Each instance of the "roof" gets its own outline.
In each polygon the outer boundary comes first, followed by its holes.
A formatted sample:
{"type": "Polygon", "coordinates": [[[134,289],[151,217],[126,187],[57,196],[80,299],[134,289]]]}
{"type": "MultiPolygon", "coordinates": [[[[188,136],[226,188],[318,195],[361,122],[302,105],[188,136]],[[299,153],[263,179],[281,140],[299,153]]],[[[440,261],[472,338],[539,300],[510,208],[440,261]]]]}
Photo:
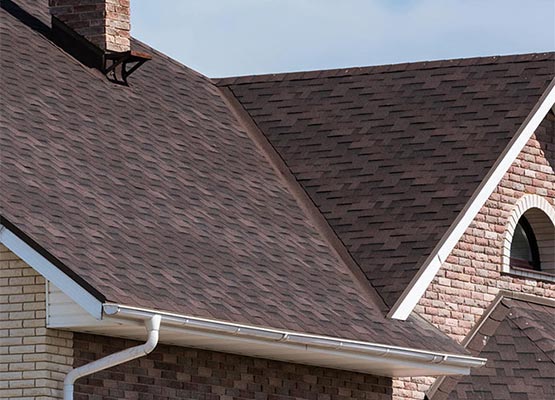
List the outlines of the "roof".
{"type": "Polygon", "coordinates": [[[364,291],[348,267],[338,259],[266,157],[232,113],[220,90],[207,78],[137,41],[132,42],[135,49],[153,54],[153,58],[132,75],[130,87],[111,84],[99,71],[83,66],[51,41],[45,3],[30,1],[3,1],[0,13],[2,95],[0,99],[1,123],[0,213],[4,223],[23,237],[100,300],[205,318],[413,348],[458,353],[465,351],[417,315],[406,322],[386,319],[382,305],[364,291]]]}
{"type": "Polygon", "coordinates": [[[555,74],[555,53],[521,55],[453,60],[310,72],[219,79],[218,84],[229,88],[282,158],[372,284],[391,308],[396,302],[440,242],[548,87],[555,74]]]}
{"type": "Polygon", "coordinates": [[[475,370],[468,376],[458,378],[454,377],[446,378],[431,398],[433,400],[492,399],[520,399],[525,400],[552,398],[555,393],[555,335],[553,331],[553,316],[555,312],[554,306],[526,301],[504,298],[484,322],[468,346],[473,354],[488,358],[485,366],[475,370]]]}

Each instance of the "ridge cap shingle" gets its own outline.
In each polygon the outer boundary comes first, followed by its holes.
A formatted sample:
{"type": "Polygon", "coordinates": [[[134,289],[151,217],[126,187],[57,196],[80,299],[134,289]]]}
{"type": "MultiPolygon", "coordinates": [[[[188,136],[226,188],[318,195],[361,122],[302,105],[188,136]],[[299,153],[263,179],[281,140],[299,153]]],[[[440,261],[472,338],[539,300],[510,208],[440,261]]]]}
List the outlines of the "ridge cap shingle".
{"type": "Polygon", "coordinates": [[[368,75],[383,73],[387,73],[400,72],[412,70],[431,70],[435,69],[475,65],[490,65],[500,63],[516,63],[527,62],[533,60],[541,60],[552,59],[555,63],[555,52],[539,52],[535,53],[529,53],[502,55],[486,56],[440,60],[420,61],[373,65],[367,66],[357,66],[316,70],[299,71],[245,75],[217,78],[212,78],[212,81],[218,86],[238,85],[267,82],[294,81],[299,81],[315,79],[368,75]]]}

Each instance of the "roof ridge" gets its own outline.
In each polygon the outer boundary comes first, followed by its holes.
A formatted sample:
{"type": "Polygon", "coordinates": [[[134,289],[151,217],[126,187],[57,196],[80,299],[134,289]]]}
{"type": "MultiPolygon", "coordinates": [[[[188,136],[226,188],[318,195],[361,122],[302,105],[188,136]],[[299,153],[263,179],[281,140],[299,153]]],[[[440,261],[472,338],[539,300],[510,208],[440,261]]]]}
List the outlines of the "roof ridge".
{"type": "Polygon", "coordinates": [[[340,77],[368,75],[380,73],[386,73],[399,72],[411,70],[426,70],[475,65],[488,65],[508,62],[512,63],[527,62],[533,60],[543,60],[552,58],[555,63],[555,52],[545,52],[488,56],[481,56],[477,57],[433,60],[429,61],[421,61],[363,66],[357,66],[341,68],[275,73],[248,75],[219,78],[212,78],[212,81],[218,86],[223,86],[266,82],[293,81],[316,79],[321,78],[336,78],[340,77]]]}
{"type": "MultiPolygon", "coordinates": [[[[517,311],[513,310],[509,308],[509,310],[514,312],[515,315],[513,315],[509,312],[505,318],[507,321],[507,323],[512,325],[520,331],[528,338],[534,347],[542,353],[546,355],[551,361],[555,363],[555,356],[549,353],[546,349],[542,349],[539,345],[536,339],[528,334],[528,329],[524,329],[522,325],[518,321],[517,315],[515,314],[521,314],[517,311]]],[[[525,315],[518,315],[518,316],[522,318],[526,318],[530,319],[530,315],[526,315],[524,311],[520,311],[525,315]]],[[[540,329],[534,328],[535,331],[542,333],[543,331],[540,329]]],[[[544,339],[550,339],[552,338],[547,338],[543,335],[544,339]]]]}
{"type": "MultiPolygon", "coordinates": [[[[553,305],[544,303],[539,297],[532,295],[508,292],[502,289],[496,298],[491,304],[489,310],[483,313],[481,318],[474,326],[469,334],[461,344],[467,349],[471,350],[471,354],[476,357],[479,357],[489,343],[491,338],[495,337],[502,323],[507,323],[510,328],[518,330],[523,335],[529,339],[533,346],[552,361],[555,362],[555,356],[545,349],[541,348],[536,339],[531,336],[518,322],[518,318],[534,319],[526,312],[535,310],[532,308],[524,308],[523,306],[532,304],[548,307],[553,307],[553,305]],[[521,306],[517,303],[523,303],[521,306]]],[[[442,399],[444,394],[452,392],[459,382],[456,378],[442,376],[437,379],[427,392],[427,398],[434,399],[438,397],[442,399]]],[[[539,329],[533,327],[536,332],[539,329]]],[[[488,356],[489,361],[493,360],[488,356]]]]}

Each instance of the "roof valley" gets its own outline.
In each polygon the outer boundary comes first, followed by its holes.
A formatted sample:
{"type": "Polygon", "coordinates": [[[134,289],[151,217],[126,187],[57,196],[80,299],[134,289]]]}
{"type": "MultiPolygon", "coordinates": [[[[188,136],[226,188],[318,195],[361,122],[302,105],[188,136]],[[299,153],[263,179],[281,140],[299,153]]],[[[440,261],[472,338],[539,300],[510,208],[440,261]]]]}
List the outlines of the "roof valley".
{"type": "Polygon", "coordinates": [[[385,301],[367,279],[362,269],[352,256],[342,241],[302,186],[287,165],[282,157],[258,126],[236,97],[231,88],[227,87],[219,87],[223,97],[228,106],[246,132],[267,159],[314,227],[331,249],[338,260],[343,263],[346,268],[352,275],[355,282],[361,289],[367,299],[381,311],[385,314],[390,310],[385,301]]]}

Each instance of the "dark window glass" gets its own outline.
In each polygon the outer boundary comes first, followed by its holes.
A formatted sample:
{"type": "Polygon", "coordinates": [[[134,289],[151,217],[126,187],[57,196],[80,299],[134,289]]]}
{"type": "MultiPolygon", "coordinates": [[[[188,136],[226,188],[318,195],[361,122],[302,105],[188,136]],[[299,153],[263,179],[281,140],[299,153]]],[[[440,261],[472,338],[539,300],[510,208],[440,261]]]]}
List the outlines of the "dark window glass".
{"type": "Polygon", "coordinates": [[[540,270],[540,265],[539,252],[534,232],[525,217],[522,217],[516,226],[511,245],[511,266],[521,268],[540,270]]]}

